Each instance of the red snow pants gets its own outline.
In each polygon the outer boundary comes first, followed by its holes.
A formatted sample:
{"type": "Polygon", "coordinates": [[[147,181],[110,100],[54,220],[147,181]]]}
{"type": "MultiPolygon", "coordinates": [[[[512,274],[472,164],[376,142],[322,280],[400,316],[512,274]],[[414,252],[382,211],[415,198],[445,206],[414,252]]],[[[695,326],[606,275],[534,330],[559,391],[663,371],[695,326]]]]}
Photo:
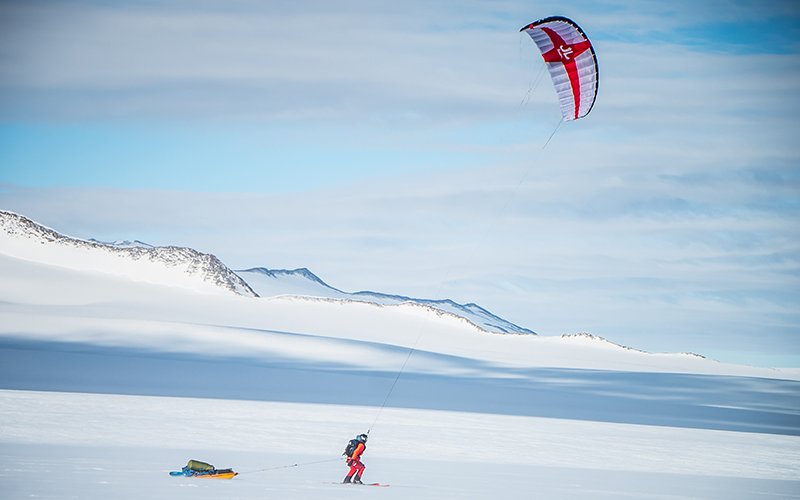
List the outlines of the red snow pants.
{"type": "Polygon", "coordinates": [[[357,475],[357,477],[361,477],[365,469],[365,465],[360,461],[356,459],[348,459],[347,464],[350,468],[348,475],[349,476],[357,475]]]}

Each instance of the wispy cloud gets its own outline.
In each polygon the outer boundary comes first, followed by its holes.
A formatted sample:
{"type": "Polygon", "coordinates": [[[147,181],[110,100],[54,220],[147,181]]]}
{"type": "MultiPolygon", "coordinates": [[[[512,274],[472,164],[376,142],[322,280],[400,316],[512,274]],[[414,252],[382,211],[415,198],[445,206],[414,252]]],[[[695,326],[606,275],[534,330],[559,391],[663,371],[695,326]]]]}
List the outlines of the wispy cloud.
{"type": "MultiPolygon", "coordinates": [[[[515,32],[532,14],[520,3],[442,2],[432,6],[413,2],[402,8],[352,3],[304,2],[300,8],[281,3],[172,3],[168,4],[22,3],[0,6],[2,53],[0,71],[5,117],[47,119],[335,119],[385,120],[390,117],[439,122],[457,117],[494,116],[524,95],[529,63],[538,60],[530,43],[515,32]]],[[[748,57],[720,52],[717,46],[687,48],[678,37],[650,44],[640,30],[673,30],[677,23],[698,23],[703,11],[715,11],[714,4],[656,3],[633,10],[625,3],[610,2],[601,9],[588,3],[585,18],[595,30],[601,59],[603,107],[620,106],[630,118],[657,112],[663,121],[691,108],[698,114],[746,102],[752,109],[763,103],[751,98],[755,88],[788,93],[793,87],[785,75],[798,74],[795,56],[748,57]]],[[[744,19],[758,10],[726,7],[709,19],[744,19]]],[[[555,5],[537,7],[544,15],[558,10],[555,5]]]]}

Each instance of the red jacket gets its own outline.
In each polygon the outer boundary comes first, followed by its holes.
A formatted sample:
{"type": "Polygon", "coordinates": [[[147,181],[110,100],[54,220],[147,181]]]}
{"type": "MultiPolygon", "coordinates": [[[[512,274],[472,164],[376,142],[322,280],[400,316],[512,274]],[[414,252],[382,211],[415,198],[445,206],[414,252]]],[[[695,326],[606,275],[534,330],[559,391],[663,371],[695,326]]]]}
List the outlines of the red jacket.
{"type": "Polygon", "coordinates": [[[364,443],[359,442],[352,454],[348,457],[352,460],[355,460],[360,461],[360,456],[364,453],[365,449],[366,448],[364,443]]]}

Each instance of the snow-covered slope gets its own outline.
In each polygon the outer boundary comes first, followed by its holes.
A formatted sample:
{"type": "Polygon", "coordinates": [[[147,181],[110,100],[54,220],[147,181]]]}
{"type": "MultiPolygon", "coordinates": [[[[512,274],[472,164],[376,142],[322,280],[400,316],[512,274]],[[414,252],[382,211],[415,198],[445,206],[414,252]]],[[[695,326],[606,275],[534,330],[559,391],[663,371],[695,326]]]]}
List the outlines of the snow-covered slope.
{"type": "Polygon", "coordinates": [[[201,253],[189,248],[177,247],[150,247],[142,245],[132,245],[118,246],[68,237],[18,214],[0,210],[0,253],[11,257],[78,270],[123,276],[132,280],[191,289],[199,292],[210,293],[231,293],[248,296],[256,295],[247,284],[213,255],[201,253]]]}
{"type": "Polygon", "coordinates": [[[262,297],[289,295],[318,297],[365,302],[383,305],[394,305],[406,303],[417,304],[461,317],[469,321],[488,332],[499,333],[536,334],[532,331],[517,325],[495,315],[474,303],[460,304],[448,299],[440,300],[425,299],[368,291],[349,293],[330,286],[306,268],[291,270],[275,270],[263,268],[253,268],[235,271],[262,297]]]}
{"type": "Polygon", "coordinates": [[[410,348],[426,363],[408,365],[410,371],[446,373],[500,373],[508,367],[522,368],[545,367],[549,368],[716,374],[798,378],[796,373],[718,363],[695,355],[653,354],[618,345],[588,334],[546,338],[535,335],[496,335],[491,332],[530,332],[495,316],[473,304],[464,305],[369,292],[347,293],[327,285],[307,269],[289,271],[258,269],[240,271],[252,287],[213,256],[178,247],[143,247],[123,248],[67,237],[10,211],[0,213],[0,336],[42,342],[68,342],[216,356],[287,357],[320,363],[343,363],[373,370],[400,364],[410,348]]]}

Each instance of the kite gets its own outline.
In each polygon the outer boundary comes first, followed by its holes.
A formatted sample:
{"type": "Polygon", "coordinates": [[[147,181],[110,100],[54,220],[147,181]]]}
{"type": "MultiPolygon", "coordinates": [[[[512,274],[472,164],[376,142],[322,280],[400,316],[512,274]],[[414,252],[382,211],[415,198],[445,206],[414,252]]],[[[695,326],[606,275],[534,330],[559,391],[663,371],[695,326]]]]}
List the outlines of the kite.
{"type": "Polygon", "coordinates": [[[528,33],[540,50],[545,61],[559,99],[563,121],[577,120],[588,115],[594,105],[598,89],[598,66],[594,48],[581,28],[569,18],[554,16],[535,21],[519,30],[528,33]]]}

